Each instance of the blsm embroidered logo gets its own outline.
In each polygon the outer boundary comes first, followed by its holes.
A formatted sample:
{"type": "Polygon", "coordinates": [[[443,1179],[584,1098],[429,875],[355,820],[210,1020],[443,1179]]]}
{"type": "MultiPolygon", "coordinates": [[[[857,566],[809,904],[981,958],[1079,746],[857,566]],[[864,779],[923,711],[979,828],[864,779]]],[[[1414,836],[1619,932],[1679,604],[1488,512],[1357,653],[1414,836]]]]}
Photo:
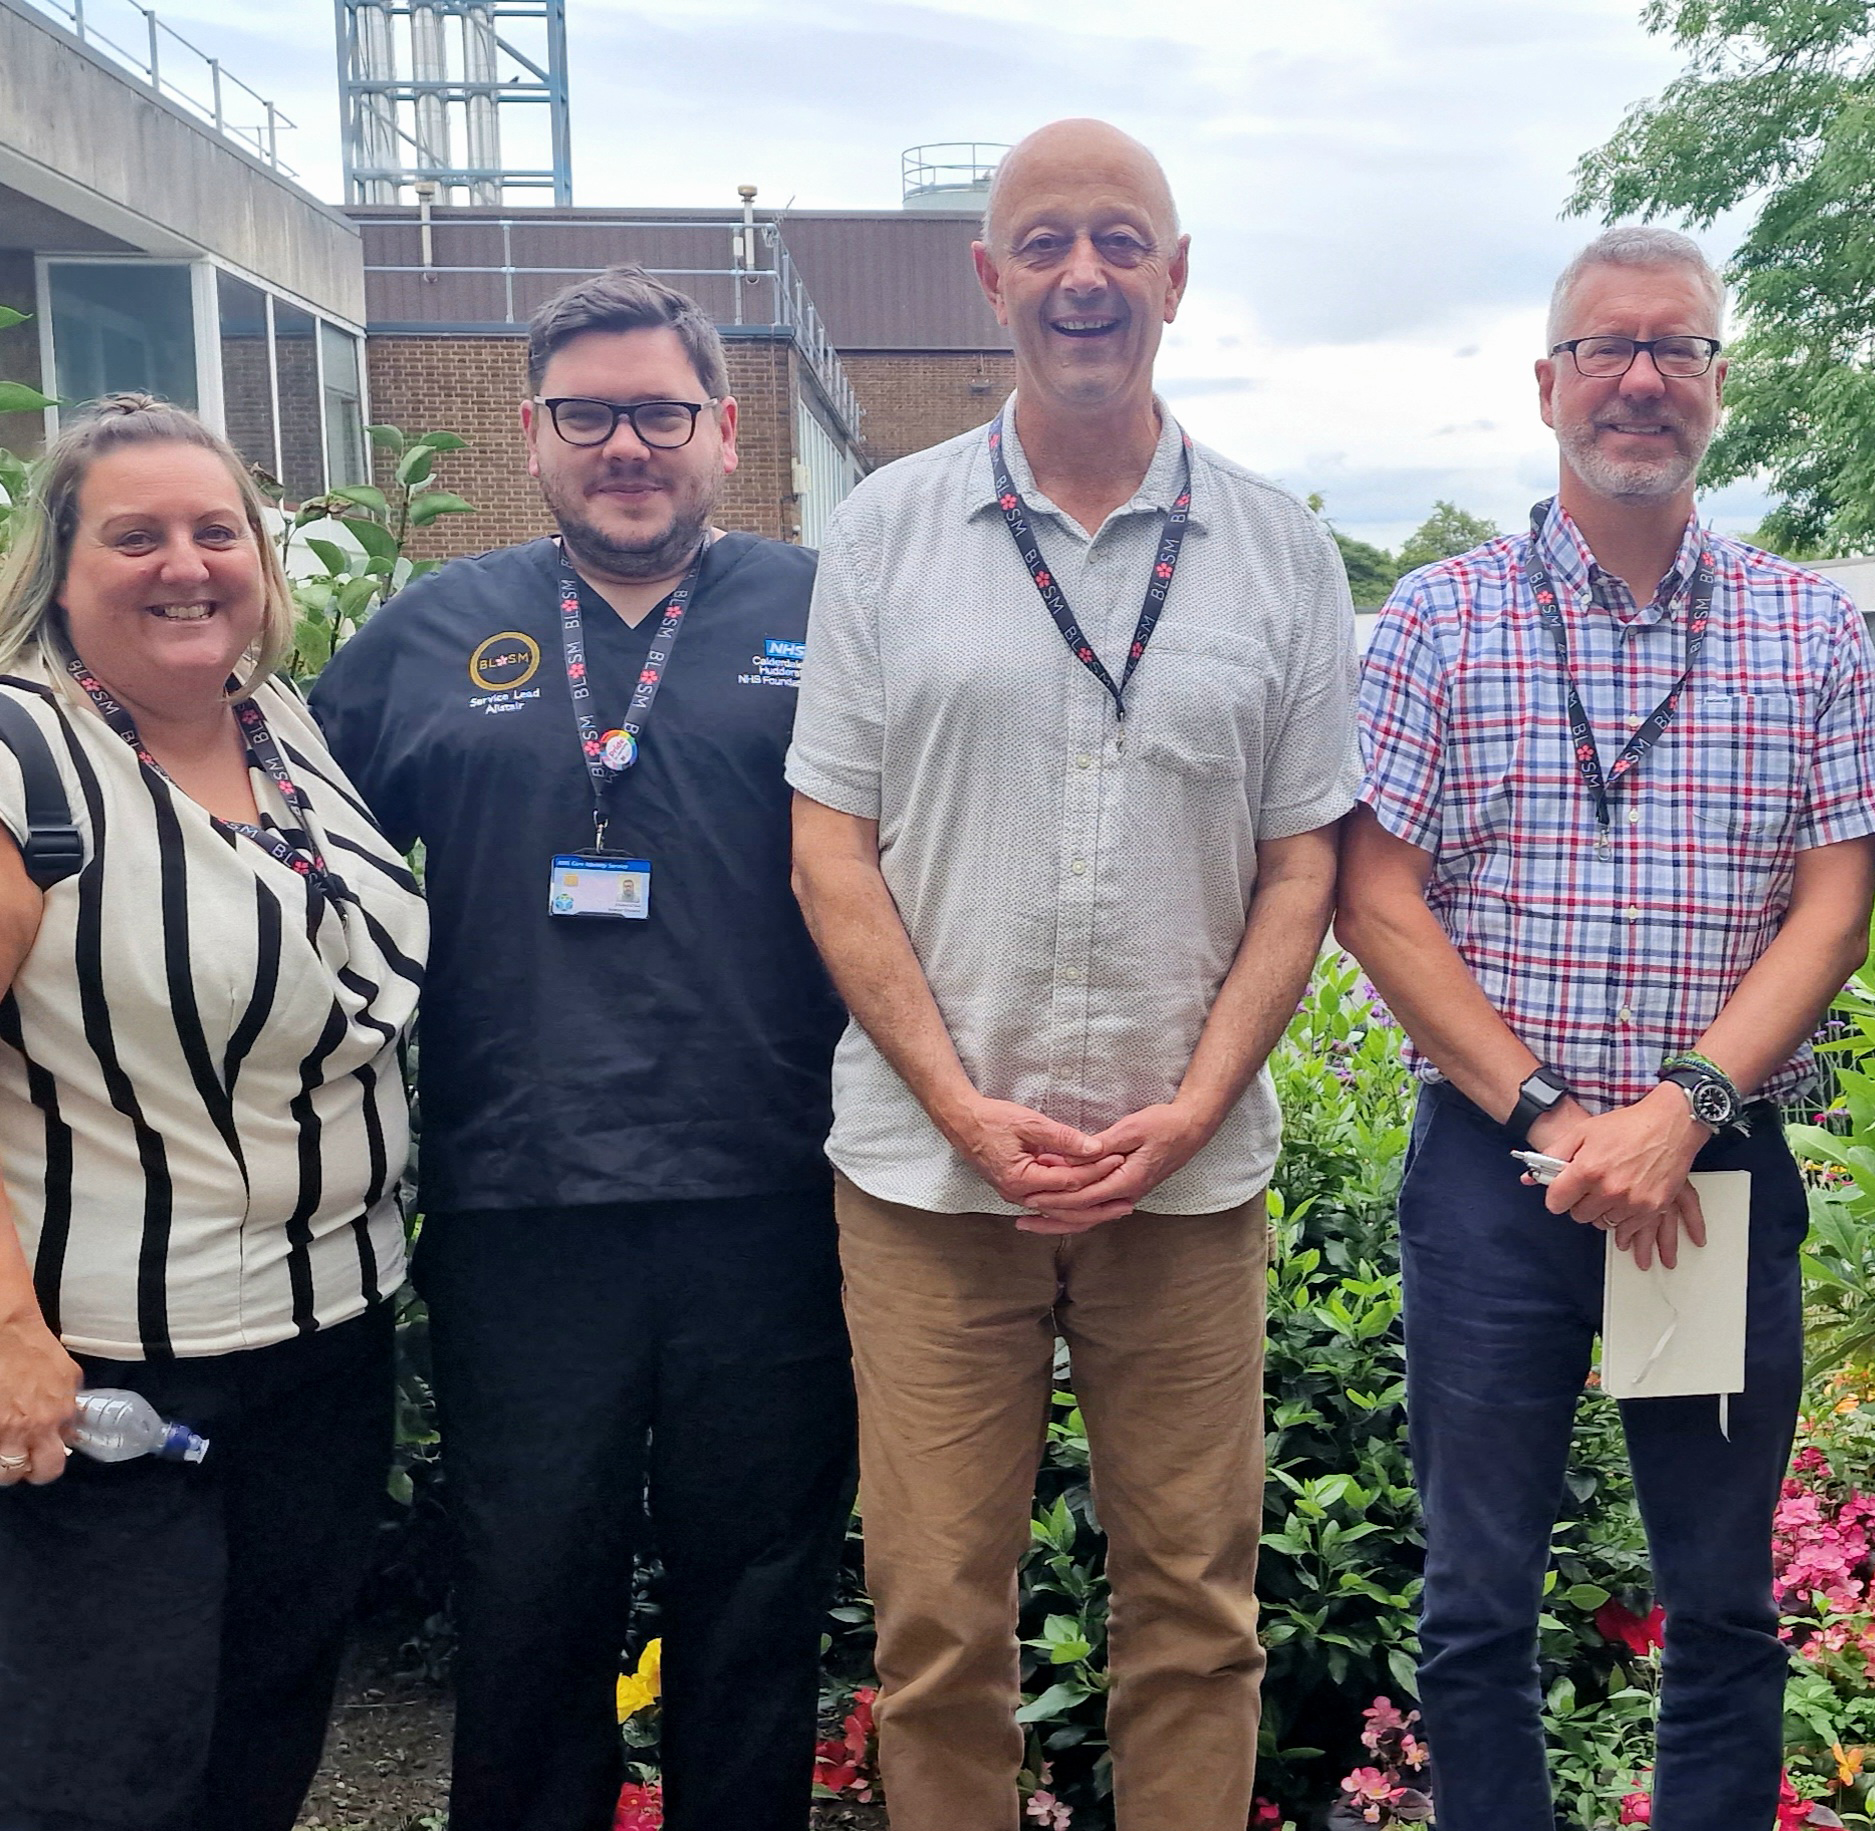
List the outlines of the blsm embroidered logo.
{"type": "Polygon", "coordinates": [[[504,631],[490,637],[477,646],[469,659],[469,670],[473,683],[485,692],[509,690],[525,685],[539,668],[541,650],[533,638],[522,632],[504,631]]]}

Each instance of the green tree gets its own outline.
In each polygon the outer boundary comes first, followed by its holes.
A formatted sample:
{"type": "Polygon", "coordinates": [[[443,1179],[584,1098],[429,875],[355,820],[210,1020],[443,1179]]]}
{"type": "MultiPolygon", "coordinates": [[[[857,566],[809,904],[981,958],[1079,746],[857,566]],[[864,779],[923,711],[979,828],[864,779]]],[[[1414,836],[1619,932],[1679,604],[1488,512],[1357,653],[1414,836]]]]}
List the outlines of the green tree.
{"type": "Polygon", "coordinates": [[[1732,349],[1728,420],[1708,455],[1702,479],[1716,485],[1765,470],[1784,499],[1762,531],[1773,546],[1825,556],[1875,546],[1875,0],[1650,0],[1641,17],[1649,32],[1670,36],[1686,56],[1686,67],[1658,98],[1634,106],[1609,141],[1580,161],[1571,209],[1606,219],[1672,217],[1703,228],[1743,204],[1757,212],[1731,264],[1744,328],[1732,349]]]}
{"type": "Polygon", "coordinates": [[[1404,544],[1397,557],[1400,575],[1463,553],[1497,536],[1500,531],[1494,521],[1469,514],[1452,503],[1441,499],[1435,501],[1433,511],[1404,544]]]}
{"type": "Polygon", "coordinates": [[[1344,534],[1325,516],[1325,498],[1317,491],[1307,498],[1308,506],[1321,517],[1340,551],[1354,606],[1364,609],[1377,608],[1383,604],[1403,569],[1387,551],[1344,534]]]}

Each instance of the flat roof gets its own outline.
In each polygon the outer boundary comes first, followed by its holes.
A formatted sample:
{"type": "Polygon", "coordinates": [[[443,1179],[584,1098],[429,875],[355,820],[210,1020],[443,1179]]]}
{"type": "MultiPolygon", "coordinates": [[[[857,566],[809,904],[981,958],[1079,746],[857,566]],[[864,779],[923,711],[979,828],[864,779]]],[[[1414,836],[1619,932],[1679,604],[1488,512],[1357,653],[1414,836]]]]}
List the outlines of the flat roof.
{"type": "MultiPolygon", "coordinates": [[[[731,269],[730,234],[743,221],[739,210],[436,208],[431,211],[432,276],[422,273],[420,214],[415,206],[355,206],[348,212],[363,232],[368,324],[521,326],[541,301],[574,277],[620,262],[638,262],[690,294],[723,325],[742,319],[771,322],[773,283],[738,281],[731,269]]],[[[798,277],[837,351],[1001,351],[1011,346],[977,286],[970,250],[979,225],[974,213],[929,211],[756,211],[757,223],[777,225],[798,277]]]]}

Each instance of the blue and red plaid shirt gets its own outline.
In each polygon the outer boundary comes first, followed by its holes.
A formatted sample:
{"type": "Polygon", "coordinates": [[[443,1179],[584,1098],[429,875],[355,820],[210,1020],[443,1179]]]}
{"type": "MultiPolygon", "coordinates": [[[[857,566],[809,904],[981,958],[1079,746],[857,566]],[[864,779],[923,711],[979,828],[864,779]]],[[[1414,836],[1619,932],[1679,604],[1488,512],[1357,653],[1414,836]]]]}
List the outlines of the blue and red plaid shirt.
{"type": "MultiPolygon", "coordinates": [[[[1570,516],[1553,506],[1540,545],[1566,621],[1571,667],[1606,769],[1685,669],[1685,603],[1702,542],[1712,555],[1716,585],[1708,634],[1672,723],[1653,751],[1611,789],[1612,847],[1598,854],[1595,809],[1572,756],[1564,679],[1528,584],[1526,535],[1502,538],[1405,578],[1381,615],[1363,666],[1360,713],[1365,777],[1360,796],[1388,831],[1433,855],[1426,900],[1491,1003],[1534,1054],[1560,1071],[1590,1111],[1634,1102],[1656,1085],[1662,1055],[1694,1044],[1778,931],[1789,903],[1797,852],[1875,833],[1875,656],[1855,605],[1833,582],[1690,522],[1675,564],[1649,605],[1638,607],[1622,581],[1600,571],[1570,516]]],[[[1773,1099],[1796,1091],[1812,1074],[1808,1046],[1756,1091],[1773,1099]]],[[[1409,1044],[1406,1057],[1425,1080],[1439,1076],[1409,1044]]]]}

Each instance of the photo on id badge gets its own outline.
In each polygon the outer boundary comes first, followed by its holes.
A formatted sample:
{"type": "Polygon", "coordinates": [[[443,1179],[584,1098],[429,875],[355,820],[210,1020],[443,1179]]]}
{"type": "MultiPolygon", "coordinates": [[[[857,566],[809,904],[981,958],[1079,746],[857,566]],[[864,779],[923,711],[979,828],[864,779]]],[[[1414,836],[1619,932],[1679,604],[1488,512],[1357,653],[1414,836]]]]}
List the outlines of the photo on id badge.
{"type": "Polygon", "coordinates": [[[552,916],[642,919],[649,917],[650,862],[617,854],[585,853],[554,856],[551,867],[549,908],[552,916]]]}

